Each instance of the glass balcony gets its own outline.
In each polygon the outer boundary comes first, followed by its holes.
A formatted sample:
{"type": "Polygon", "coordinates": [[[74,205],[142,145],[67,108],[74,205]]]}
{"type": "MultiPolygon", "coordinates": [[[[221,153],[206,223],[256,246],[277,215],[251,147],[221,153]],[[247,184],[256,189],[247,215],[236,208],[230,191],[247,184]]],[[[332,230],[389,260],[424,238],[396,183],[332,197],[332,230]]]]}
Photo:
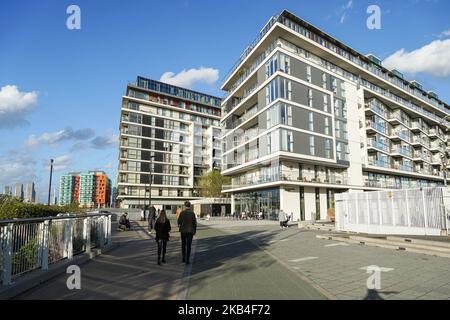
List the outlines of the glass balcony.
{"type": "Polygon", "coordinates": [[[279,171],[273,175],[263,175],[250,178],[242,178],[237,181],[233,181],[232,185],[223,186],[223,190],[228,190],[238,188],[246,187],[268,183],[279,182],[297,182],[302,184],[307,183],[315,184],[334,185],[348,185],[348,178],[346,174],[338,174],[334,173],[326,176],[324,179],[316,178],[303,178],[297,175],[299,174],[294,175],[290,172],[279,171]]]}
{"type": "Polygon", "coordinates": [[[389,162],[385,160],[370,158],[369,159],[369,165],[370,165],[383,168],[389,168],[391,167],[390,162],[389,162]]]}
{"type": "Polygon", "coordinates": [[[377,141],[374,139],[368,139],[367,142],[368,147],[370,147],[384,151],[389,153],[390,152],[390,148],[388,144],[385,144],[379,141],[377,141]]]}

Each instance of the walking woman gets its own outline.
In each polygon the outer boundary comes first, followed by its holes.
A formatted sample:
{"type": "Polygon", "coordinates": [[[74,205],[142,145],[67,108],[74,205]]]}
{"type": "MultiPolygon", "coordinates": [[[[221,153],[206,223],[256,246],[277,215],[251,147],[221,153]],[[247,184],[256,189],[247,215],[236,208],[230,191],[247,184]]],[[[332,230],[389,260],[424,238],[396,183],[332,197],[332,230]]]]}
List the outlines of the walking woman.
{"type": "Polygon", "coordinates": [[[169,233],[171,230],[171,225],[169,219],[167,218],[165,210],[161,210],[159,216],[156,221],[154,228],[156,232],[156,239],[158,246],[158,265],[161,265],[161,252],[162,254],[162,263],[166,263],[165,259],[167,243],[170,237],[169,233]]]}

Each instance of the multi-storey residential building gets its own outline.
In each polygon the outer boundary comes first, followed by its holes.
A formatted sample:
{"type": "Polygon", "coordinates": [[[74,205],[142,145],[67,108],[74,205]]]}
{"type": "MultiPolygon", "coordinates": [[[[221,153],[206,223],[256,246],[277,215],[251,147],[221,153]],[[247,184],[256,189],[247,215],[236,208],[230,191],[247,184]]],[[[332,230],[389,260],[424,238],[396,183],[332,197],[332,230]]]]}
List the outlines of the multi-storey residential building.
{"type": "Polygon", "coordinates": [[[59,200],[59,204],[63,206],[69,205],[73,203],[79,203],[79,173],[70,173],[65,175],[61,175],[60,179],[59,200]]]}
{"type": "Polygon", "coordinates": [[[232,195],[232,208],[234,212],[263,210],[270,218],[276,218],[280,209],[293,214],[295,220],[310,220],[327,218],[327,210],[334,207],[334,193],[340,192],[433,186],[442,184],[444,180],[441,159],[445,152],[447,117],[450,113],[449,106],[434,93],[425,91],[419,83],[407,81],[399,71],[386,69],[374,55],[363,55],[287,11],[283,11],[280,15],[273,17],[261,31],[257,39],[244,52],[235,66],[226,77],[222,87],[228,93],[222,102],[223,154],[223,174],[232,177],[232,184],[223,190],[232,195]]]}
{"type": "Polygon", "coordinates": [[[161,206],[170,211],[176,206],[182,204],[184,200],[198,198],[199,194],[195,188],[198,178],[211,169],[220,169],[221,164],[220,123],[221,110],[219,98],[138,76],[136,84],[128,84],[126,94],[122,99],[122,103],[120,123],[120,140],[118,200],[124,208],[141,208],[149,203],[150,196],[148,191],[151,174],[151,197],[152,205],[161,206]]]}
{"type": "Polygon", "coordinates": [[[109,207],[111,194],[111,183],[104,171],[89,171],[88,172],[76,173],[70,173],[66,175],[62,175],[60,179],[60,190],[59,201],[60,205],[69,205],[76,202],[80,207],[93,208],[109,207]]]}
{"type": "Polygon", "coordinates": [[[28,182],[26,185],[26,194],[24,200],[29,203],[35,203],[36,201],[36,195],[34,182],[28,182]]]}
{"type": "Polygon", "coordinates": [[[24,193],[23,184],[21,183],[16,183],[15,187],[15,191],[14,196],[21,199],[24,199],[24,193]]]}

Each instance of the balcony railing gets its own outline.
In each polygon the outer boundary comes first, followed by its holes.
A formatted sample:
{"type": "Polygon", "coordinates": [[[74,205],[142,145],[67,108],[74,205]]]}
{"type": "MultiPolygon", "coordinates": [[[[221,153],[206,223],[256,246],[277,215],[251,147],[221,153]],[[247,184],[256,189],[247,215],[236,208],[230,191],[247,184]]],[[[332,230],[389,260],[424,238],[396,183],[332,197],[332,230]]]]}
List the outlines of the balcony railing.
{"type": "Polygon", "coordinates": [[[376,141],[373,139],[368,139],[367,142],[368,146],[381,150],[386,152],[390,152],[390,146],[387,144],[381,143],[380,141],[376,141]]]}
{"type": "Polygon", "coordinates": [[[366,126],[367,128],[371,128],[381,133],[388,135],[389,133],[388,127],[382,125],[374,122],[375,121],[367,120],[366,122],[366,126]]]}
{"type": "Polygon", "coordinates": [[[293,177],[291,173],[280,173],[272,176],[270,175],[264,175],[255,179],[242,179],[238,183],[234,183],[231,185],[223,186],[223,190],[228,190],[238,188],[246,187],[268,183],[279,182],[293,182],[302,183],[321,184],[328,185],[326,184],[337,185],[348,185],[348,179],[345,175],[333,174],[329,175],[323,179],[317,178],[311,178],[301,177],[297,175],[293,177]]]}
{"type": "Polygon", "coordinates": [[[391,168],[391,166],[390,162],[384,160],[380,160],[369,158],[369,165],[372,165],[378,167],[387,168],[391,168]]]}

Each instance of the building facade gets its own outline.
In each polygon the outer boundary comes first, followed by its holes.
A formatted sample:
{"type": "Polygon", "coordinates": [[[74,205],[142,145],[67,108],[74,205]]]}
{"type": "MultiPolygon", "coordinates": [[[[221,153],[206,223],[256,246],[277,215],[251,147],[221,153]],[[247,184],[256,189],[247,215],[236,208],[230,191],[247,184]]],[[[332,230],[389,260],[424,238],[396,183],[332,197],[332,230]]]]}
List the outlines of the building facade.
{"type": "Polygon", "coordinates": [[[69,173],[60,177],[60,183],[59,204],[63,206],[67,205],[76,204],[80,207],[91,208],[101,208],[110,206],[111,196],[111,182],[104,171],[87,171],[89,172],[75,173],[69,173]]]}
{"type": "Polygon", "coordinates": [[[447,117],[450,113],[449,106],[434,93],[425,91],[419,83],[406,80],[400,72],[384,68],[381,61],[373,55],[362,55],[287,11],[282,12],[268,21],[259,36],[244,52],[221,86],[228,93],[222,102],[223,156],[223,174],[232,177],[232,184],[222,191],[232,195],[232,212],[263,211],[267,217],[275,219],[280,209],[293,214],[294,220],[317,220],[327,218],[327,212],[334,207],[334,193],[344,192],[423,187],[442,185],[444,181],[444,172],[442,164],[446,146],[447,117]]]}
{"type": "Polygon", "coordinates": [[[14,196],[21,199],[24,199],[24,193],[23,184],[21,183],[16,183],[15,185],[15,189],[14,196]]]}
{"type": "Polygon", "coordinates": [[[12,196],[13,194],[12,187],[10,186],[4,186],[4,194],[7,195],[12,196]]]}
{"type": "Polygon", "coordinates": [[[210,170],[221,168],[221,147],[220,138],[221,134],[220,121],[221,111],[219,98],[145,78],[138,77],[136,83],[127,85],[126,95],[122,99],[120,126],[120,140],[118,190],[117,200],[122,208],[141,208],[149,204],[150,198],[152,204],[170,211],[188,199],[196,199],[200,196],[195,188],[198,178],[210,170]],[[152,178],[150,196],[149,191],[150,174],[152,178]]]}
{"type": "Polygon", "coordinates": [[[35,186],[34,182],[27,182],[26,185],[26,192],[24,200],[29,203],[35,203],[36,201],[36,197],[35,186]]]}

